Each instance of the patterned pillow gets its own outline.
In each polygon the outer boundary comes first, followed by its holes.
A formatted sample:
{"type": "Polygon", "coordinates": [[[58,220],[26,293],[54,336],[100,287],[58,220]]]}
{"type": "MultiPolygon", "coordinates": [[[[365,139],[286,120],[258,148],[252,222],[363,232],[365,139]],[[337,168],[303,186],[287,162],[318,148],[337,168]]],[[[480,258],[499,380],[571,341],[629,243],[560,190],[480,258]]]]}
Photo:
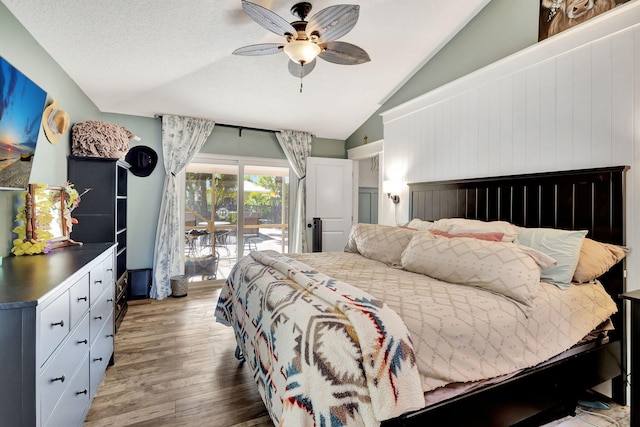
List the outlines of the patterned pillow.
{"type": "Polygon", "coordinates": [[[413,228],[420,231],[429,231],[435,227],[435,223],[430,221],[425,221],[417,218],[413,218],[407,225],[408,227],[413,228]]]}
{"type": "Polygon", "coordinates": [[[540,282],[540,268],[536,260],[520,247],[511,243],[486,241],[473,238],[446,238],[442,237],[424,238],[424,234],[416,234],[410,242],[402,256],[402,265],[405,270],[428,275],[437,279],[452,283],[475,286],[506,296],[527,307],[531,307],[533,299],[537,296],[540,282]]]}
{"type": "Polygon", "coordinates": [[[344,249],[344,252],[355,253],[359,253],[355,240],[355,234],[354,232],[356,228],[355,224],[351,229],[348,238],[347,242],[344,249]]]}
{"type": "Polygon", "coordinates": [[[582,244],[576,269],[573,276],[573,281],[580,283],[587,283],[599,277],[624,258],[626,254],[622,248],[615,245],[598,242],[588,238],[585,238],[582,244]]]}
{"type": "Polygon", "coordinates": [[[365,257],[393,265],[400,265],[400,260],[402,253],[416,231],[405,227],[398,227],[375,224],[357,224],[352,229],[353,240],[358,252],[365,257]]]}

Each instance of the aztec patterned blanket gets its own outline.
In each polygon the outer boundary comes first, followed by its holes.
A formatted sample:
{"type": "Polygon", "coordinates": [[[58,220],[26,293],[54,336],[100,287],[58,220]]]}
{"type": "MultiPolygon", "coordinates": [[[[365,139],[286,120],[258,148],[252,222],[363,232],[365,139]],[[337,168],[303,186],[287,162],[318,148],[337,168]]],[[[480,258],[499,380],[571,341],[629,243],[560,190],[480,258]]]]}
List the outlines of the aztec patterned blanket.
{"type": "Polygon", "coordinates": [[[424,399],[410,335],[399,316],[380,300],[346,283],[338,281],[311,269],[305,264],[271,251],[252,253],[238,262],[223,287],[216,309],[216,317],[220,322],[234,327],[237,342],[258,384],[259,391],[275,424],[282,426],[374,426],[385,420],[424,406],[424,399]]]}

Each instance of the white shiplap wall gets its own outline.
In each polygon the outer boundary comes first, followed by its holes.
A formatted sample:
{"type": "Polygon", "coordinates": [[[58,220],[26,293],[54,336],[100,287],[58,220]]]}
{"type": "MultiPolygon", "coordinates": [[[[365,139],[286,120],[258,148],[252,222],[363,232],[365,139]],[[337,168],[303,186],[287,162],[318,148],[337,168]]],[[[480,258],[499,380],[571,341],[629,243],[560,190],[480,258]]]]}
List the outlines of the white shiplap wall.
{"type": "MultiPolygon", "coordinates": [[[[384,179],[418,182],[473,177],[480,177],[622,165],[632,166],[627,178],[627,245],[633,248],[640,240],[639,196],[634,197],[634,188],[640,189],[640,161],[635,148],[640,142],[640,1],[634,0],[589,22],[560,34],[383,113],[384,131],[384,179]]],[[[632,280],[633,265],[640,262],[639,247],[628,257],[629,289],[640,289],[640,284],[632,280]]],[[[396,215],[390,203],[384,203],[380,222],[394,224],[396,215]]],[[[408,218],[408,188],[398,208],[397,217],[400,223],[408,218]]]]}

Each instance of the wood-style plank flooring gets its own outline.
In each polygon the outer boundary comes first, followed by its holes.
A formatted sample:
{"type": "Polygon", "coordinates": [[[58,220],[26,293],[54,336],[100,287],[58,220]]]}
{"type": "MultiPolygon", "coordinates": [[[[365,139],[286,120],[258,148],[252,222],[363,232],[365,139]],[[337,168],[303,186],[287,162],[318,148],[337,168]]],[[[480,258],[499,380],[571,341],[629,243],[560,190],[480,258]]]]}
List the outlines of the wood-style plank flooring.
{"type": "Polygon", "coordinates": [[[167,298],[161,301],[147,299],[141,304],[131,305],[115,337],[115,364],[107,370],[86,419],[85,427],[110,426],[196,426],[273,427],[247,367],[240,364],[234,357],[235,345],[232,329],[215,322],[214,311],[221,283],[202,282],[189,284],[188,295],[182,298],[167,298]]]}

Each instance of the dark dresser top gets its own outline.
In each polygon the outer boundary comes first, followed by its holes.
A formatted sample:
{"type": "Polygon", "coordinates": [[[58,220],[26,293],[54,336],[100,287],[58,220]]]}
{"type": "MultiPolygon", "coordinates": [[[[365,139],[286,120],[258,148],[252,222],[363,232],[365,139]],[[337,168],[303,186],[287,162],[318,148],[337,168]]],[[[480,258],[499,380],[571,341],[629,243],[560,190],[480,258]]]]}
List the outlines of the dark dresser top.
{"type": "Polygon", "coordinates": [[[37,305],[40,299],[88,264],[97,257],[112,247],[116,243],[86,243],[81,246],[72,246],[54,249],[48,254],[16,256],[11,255],[3,258],[0,270],[0,309],[10,309],[37,305]]]}
{"type": "Polygon", "coordinates": [[[631,291],[624,293],[620,295],[620,298],[635,301],[640,301],[640,290],[634,290],[636,291],[631,291]]]}

